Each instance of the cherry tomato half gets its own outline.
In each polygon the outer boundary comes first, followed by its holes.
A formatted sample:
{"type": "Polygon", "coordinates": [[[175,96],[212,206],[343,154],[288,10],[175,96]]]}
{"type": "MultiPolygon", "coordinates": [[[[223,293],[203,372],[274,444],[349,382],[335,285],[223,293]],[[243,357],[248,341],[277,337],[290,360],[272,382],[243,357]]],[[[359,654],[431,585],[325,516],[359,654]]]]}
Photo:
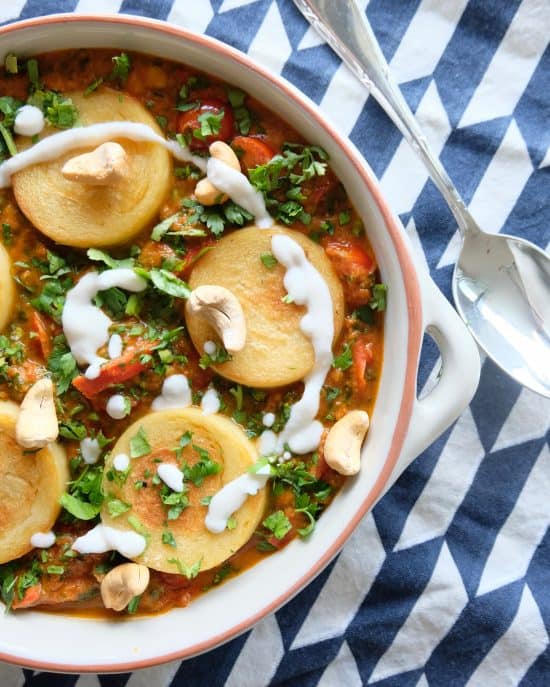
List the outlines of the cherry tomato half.
{"type": "Polygon", "coordinates": [[[182,134],[188,138],[190,148],[194,150],[207,150],[210,144],[215,141],[229,141],[234,132],[234,114],[231,105],[222,102],[214,99],[204,100],[194,108],[178,114],[176,125],[177,132],[182,134]],[[208,116],[218,117],[222,115],[217,128],[214,120],[211,127],[215,132],[205,135],[201,135],[201,125],[204,129],[204,123],[208,124],[208,116]]]}

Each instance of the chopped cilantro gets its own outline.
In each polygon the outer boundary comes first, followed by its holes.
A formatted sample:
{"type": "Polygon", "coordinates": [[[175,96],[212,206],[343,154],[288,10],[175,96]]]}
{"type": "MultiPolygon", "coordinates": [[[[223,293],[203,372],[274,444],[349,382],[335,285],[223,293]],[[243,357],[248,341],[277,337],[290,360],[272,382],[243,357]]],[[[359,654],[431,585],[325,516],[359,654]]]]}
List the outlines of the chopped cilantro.
{"type": "Polygon", "coordinates": [[[10,74],[18,74],[18,59],[16,55],[12,53],[8,53],[5,58],[4,63],[4,67],[6,72],[10,74]]]}
{"type": "Polygon", "coordinates": [[[351,217],[350,212],[346,210],[339,213],[338,217],[339,225],[343,226],[347,224],[351,221],[351,217]]]}
{"type": "Polygon", "coordinates": [[[155,287],[164,293],[177,298],[187,298],[191,295],[191,290],[187,283],[165,269],[159,269],[155,268],[150,271],[150,277],[155,287]]]}
{"type": "Polygon", "coordinates": [[[121,54],[112,58],[114,66],[109,77],[110,80],[114,80],[118,79],[123,82],[127,80],[131,66],[131,60],[129,56],[125,53],[121,53],[121,54]]]}
{"type": "Polygon", "coordinates": [[[10,246],[13,242],[13,234],[11,226],[9,223],[2,223],[2,240],[5,246],[10,246]]]}
{"type": "Polygon", "coordinates": [[[230,104],[234,107],[239,107],[243,106],[246,97],[246,93],[240,89],[236,88],[228,88],[228,97],[230,104]]]}
{"type": "Polygon", "coordinates": [[[337,369],[344,370],[348,369],[352,364],[352,352],[351,348],[348,343],[345,343],[340,354],[333,359],[332,366],[337,369]]]}
{"type": "Polygon", "coordinates": [[[90,520],[96,517],[101,507],[76,497],[68,493],[63,493],[60,499],[61,506],[77,519],[84,520],[90,520]]]}
{"type": "Polygon", "coordinates": [[[53,350],[47,362],[47,367],[51,373],[56,386],[56,391],[58,395],[63,395],[69,388],[73,379],[77,376],[78,372],[77,363],[68,346],[65,338],[62,334],[53,339],[53,350]]]}
{"type": "Polygon", "coordinates": [[[133,258],[117,259],[111,257],[110,255],[103,251],[95,248],[90,248],[87,252],[87,256],[90,260],[95,261],[102,262],[110,268],[112,269],[117,268],[128,268],[133,269],[135,262],[133,258]]]}
{"type": "Polygon", "coordinates": [[[201,357],[199,361],[199,366],[203,369],[207,369],[211,365],[216,364],[220,364],[231,360],[232,358],[225,348],[221,345],[216,345],[216,351],[212,354],[204,353],[201,357]]]}
{"type": "Polygon", "coordinates": [[[162,543],[169,546],[174,547],[176,547],[176,541],[172,532],[168,530],[164,530],[162,534],[162,543]]]}
{"type": "Polygon", "coordinates": [[[223,117],[224,119],[224,110],[222,109],[217,114],[211,111],[204,112],[198,115],[197,120],[201,127],[193,130],[193,137],[203,140],[210,136],[215,136],[220,133],[223,117]]]}
{"type": "Polygon", "coordinates": [[[213,585],[218,585],[229,575],[233,572],[235,572],[234,568],[232,567],[230,563],[226,561],[223,564],[214,575],[212,582],[213,585]]]}
{"type": "Polygon", "coordinates": [[[84,96],[88,96],[100,87],[104,80],[103,77],[99,77],[93,81],[88,85],[84,91],[84,96]]]}
{"type": "Polygon", "coordinates": [[[64,493],[60,499],[60,503],[70,514],[79,519],[86,520],[92,520],[99,512],[103,502],[102,481],[103,471],[102,466],[92,466],[86,465],[77,479],[70,483],[70,488],[69,493],[64,493]]]}
{"type": "Polygon", "coordinates": [[[32,58],[27,60],[26,67],[27,72],[31,85],[37,89],[40,85],[38,63],[36,59],[32,58]]]}
{"type": "Polygon", "coordinates": [[[135,614],[136,613],[141,599],[141,595],[137,595],[132,598],[128,604],[127,609],[127,613],[131,615],[135,614]]]}
{"type": "Polygon", "coordinates": [[[130,440],[130,458],[137,458],[151,453],[152,450],[147,438],[144,428],[141,426],[136,434],[130,440]]]}
{"type": "Polygon", "coordinates": [[[383,283],[379,283],[374,285],[372,291],[372,297],[368,305],[373,310],[380,311],[384,311],[386,307],[387,289],[387,285],[383,283]]]}
{"type": "Polygon", "coordinates": [[[352,316],[357,319],[366,324],[372,325],[374,321],[374,316],[371,307],[367,304],[363,304],[354,310],[352,316]]]}
{"type": "Polygon", "coordinates": [[[65,570],[64,566],[56,565],[48,565],[46,569],[47,574],[54,575],[63,575],[65,571],[65,570]]]}
{"type": "Polygon", "coordinates": [[[184,509],[189,506],[189,500],[186,488],[181,492],[172,491],[167,485],[162,485],[160,496],[162,502],[165,506],[169,506],[167,513],[167,520],[175,520],[180,516],[184,509]]]}
{"type": "Polygon", "coordinates": [[[59,422],[59,435],[64,438],[75,441],[82,441],[86,437],[87,433],[86,427],[82,422],[75,420],[69,420],[71,421],[59,422]]]}
{"type": "Polygon", "coordinates": [[[206,477],[217,474],[221,471],[221,465],[215,461],[212,460],[209,454],[205,449],[193,444],[192,448],[199,454],[199,460],[191,466],[186,464],[183,467],[184,480],[192,482],[195,486],[200,487],[203,483],[206,477]]]}
{"type": "Polygon", "coordinates": [[[272,255],[274,254],[267,252],[269,253],[263,253],[260,257],[261,261],[265,267],[269,269],[273,269],[278,263],[277,259],[272,255]]]}
{"type": "Polygon", "coordinates": [[[114,518],[118,517],[124,513],[131,509],[131,504],[125,502],[120,499],[116,498],[111,498],[107,500],[107,508],[110,515],[114,518]]]}
{"type": "Polygon", "coordinates": [[[202,557],[198,561],[193,564],[189,566],[185,565],[181,560],[176,558],[168,559],[167,563],[174,565],[177,567],[179,573],[184,576],[188,579],[192,579],[196,577],[199,573],[202,565],[202,557]]]}
{"type": "Polygon", "coordinates": [[[284,538],[287,533],[293,528],[289,520],[281,509],[270,514],[262,523],[265,528],[272,532],[276,539],[280,540],[284,538]]]}
{"type": "Polygon", "coordinates": [[[148,540],[150,536],[148,531],[137,517],[133,515],[129,515],[127,519],[128,524],[139,534],[144,537],[148,540]]]}

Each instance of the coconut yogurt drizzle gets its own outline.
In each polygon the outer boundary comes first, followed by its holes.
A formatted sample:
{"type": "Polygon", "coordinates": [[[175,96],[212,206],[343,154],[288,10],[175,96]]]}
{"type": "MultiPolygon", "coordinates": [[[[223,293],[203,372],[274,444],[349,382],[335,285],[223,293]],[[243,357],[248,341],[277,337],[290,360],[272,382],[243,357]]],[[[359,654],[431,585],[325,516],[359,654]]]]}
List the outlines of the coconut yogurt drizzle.
{"type": "MultiPolygon", "coordinates": [[[[276,454],[279,461],[288,460],[292,454],[284,449],[287,444],[294,453],[303,454],[316,450],[320,442],[323,426],[316,418],[319,409],[321,389],[333,360],[332,347],[334,328],[332,299],[325,280],[307,259],[302,248],[287,235],[274,235],[271,242],[272,253],[285,268],[284,286],[295,303],[306,306],[306,313],[300,321],[300,329],[312,343],[315,358],[313,367],[304,380],[304,391],[301,399],[291,406],[289,418],[282,432],[278,435],[268,428],[260,436],[260,451],[261,455],[276,454]]],[[[265,465],[255,474],[247,473],[231,481],[215,494],[210,502],[205,522],[206,528],[213,533],[219,533],[225,530],[228,518],[241,507],[248,495],[252,495],[265,486],[270,474],[270,465],[265,465]]],[[[267,417],[268,426],[272,417],[267,417]]]]}
{"type": "Polygon", "coordinates": [[[99,308],[93,304],[93,300],[98,292],[116,286],[132,292],[141,292],[147,287],[147,281],[128,268],[116,268],[99,273],[94,271],[87,273],[80,280],[67,294],[62,314],[62,322],[63,330],[72,353],[79,365],[90,365],[85,373],[85,377],[93,379],[99,375],[100,367],[107,360],[97,355],[97,350],[108,342],[109,336],[109,329],[113,321],[99,308]]]}
{"type": "Polygon", "coordinates": [[[48,136],[24,151],[18,153],[0,165],[0,188],[10,187],[12,175],[24,169],[29,166],[54,160],[74,149],[88,147],[93,147],[111,139],[127,139],[135,141],[156,143],[164,147],[177,159],[181,161],[191,162],[202,171],[206,172],[206,163],[205,159],[192,154],[189,149],[174,141],[167,140],[145,124],[135,122],[113,121],[72,128],[48,136]]]}
{"type": "MultiPolygon", "coordinates": [[[[30,166],[54,160],[76,148],[93,147],[111,139],[125,139],[156,143],[164,147],[178,160],[192,163],[204,173],[215,187],[227,194],[232,200],[253,214],[257,225],[261,228],[267,228],[273,226],[273,218],[267,213],[263,195],[252,186],[246,176],[232,168],[222,161],[211,157],[207,160],[191,153],[190,149],[174,141],[168,140],[143,123],[120,121],[114,121],[73,128],[47,136],[26,150],[18,153],[0,165],[0,188],[10,187],[12,175],[30,166]]],[[[36,111],[25,110],[25,105],[18,113],[22,133],[41,130],[36,111]]]]}
{"type": "Polygon", "coordinates": [[[102,553],[114,550],[127,558],[133,558],[140,555],[145,550],[147,543],[145,537],[134,531],[116,529],[100,523],[83,535],[79,537],[73,542],[72,549],[83,554],[102,553]]]}
{"type": "Polygon", "coordinates": [[[212,185],[230,197],[233,201],[247,210],[254,216],[257,226],[261,228],[270,228],[274,222],[273,218],[268,214],[262,194],[252,186],[244,174],[235,170],[219,159],[210,157],[206,165],[207,176],[212,185]]]}

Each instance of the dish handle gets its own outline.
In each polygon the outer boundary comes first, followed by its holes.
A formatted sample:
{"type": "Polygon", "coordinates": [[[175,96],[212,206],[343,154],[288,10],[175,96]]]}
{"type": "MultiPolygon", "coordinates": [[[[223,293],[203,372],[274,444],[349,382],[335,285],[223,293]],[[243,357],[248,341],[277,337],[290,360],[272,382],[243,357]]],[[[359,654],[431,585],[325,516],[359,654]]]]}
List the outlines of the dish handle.
{"type": "Polygon", "coordinates": [[[479,351],[465,324],[426,272],[419,270],[419,277],[422,294],[423,312],[423,331],[427,332],[435,341],[440,351],[442,362],[436,385],[423,399],[415,399],[408,430],[400,456],[393,471],[390,484],[394,482],[410,463],[454,422],[471,400],[478,386],[481,368],[479,351]]]}

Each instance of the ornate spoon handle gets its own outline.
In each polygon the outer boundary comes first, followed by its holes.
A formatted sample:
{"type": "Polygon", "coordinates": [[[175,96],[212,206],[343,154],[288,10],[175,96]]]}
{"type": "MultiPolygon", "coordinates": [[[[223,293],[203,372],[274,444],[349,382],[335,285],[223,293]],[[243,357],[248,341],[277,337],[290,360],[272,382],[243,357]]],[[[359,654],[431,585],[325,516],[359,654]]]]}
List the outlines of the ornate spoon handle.
{"type": "Polygon", "coordinates": [[[365,15],[353,0],[294,0],[297,7],[347,65],[358,79],[366,86],[388,115],[407,141],[421,158],[428,169],[432,179],[447,202],[458,224],[461,234],[480,231],[478,225],[470,214],[458,192],[438,158],[432,152],[425,137],[416,120],[390,73],[388,65],[365,15]]]}

